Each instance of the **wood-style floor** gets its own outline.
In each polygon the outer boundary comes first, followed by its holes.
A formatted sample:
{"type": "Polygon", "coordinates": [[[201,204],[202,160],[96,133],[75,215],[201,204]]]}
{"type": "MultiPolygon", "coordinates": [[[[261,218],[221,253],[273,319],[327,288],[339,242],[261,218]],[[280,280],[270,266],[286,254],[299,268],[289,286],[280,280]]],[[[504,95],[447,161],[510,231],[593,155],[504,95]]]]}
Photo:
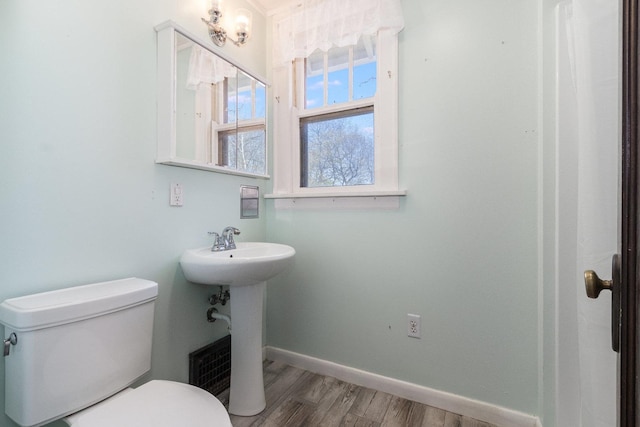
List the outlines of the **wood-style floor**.
{"type": "MultiPolygon", "coordinates": [[[[373,427],[499,427],[497,426],[374,390],[341,381],[337,379],[316,374],[281,363],[266,361],[264,367],[264,379],[267,405],[265,410],[258,415],[251,417],[230,416],[234,427],[302,427],[326,426],[373,427]]],[[[224,394],[218,397],[224,402],[227,397],[224,394]]]]}

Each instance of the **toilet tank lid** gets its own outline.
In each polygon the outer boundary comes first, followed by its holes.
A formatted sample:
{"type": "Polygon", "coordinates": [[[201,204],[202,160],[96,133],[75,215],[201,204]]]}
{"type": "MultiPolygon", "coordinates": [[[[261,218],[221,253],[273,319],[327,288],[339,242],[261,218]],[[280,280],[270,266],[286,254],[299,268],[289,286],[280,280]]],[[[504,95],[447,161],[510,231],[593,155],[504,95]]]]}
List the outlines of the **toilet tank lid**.
{"type": "Polygon", "coordinates": [[[136,277],[117,280],[90,284],[8,299],[0,304],[0,323],[18,331],[26,331],[45,328],[81,320],[117,311],[156,299],[158,292],[158,283],[136,277]]]}

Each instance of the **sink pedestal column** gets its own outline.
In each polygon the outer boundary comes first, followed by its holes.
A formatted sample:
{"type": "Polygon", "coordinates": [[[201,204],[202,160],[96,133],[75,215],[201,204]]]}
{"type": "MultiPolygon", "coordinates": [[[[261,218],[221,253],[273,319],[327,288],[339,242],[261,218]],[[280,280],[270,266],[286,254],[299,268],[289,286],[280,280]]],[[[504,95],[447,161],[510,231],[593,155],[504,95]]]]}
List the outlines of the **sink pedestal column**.
{"type": "Polygon", "coordinates": [[[262,282],[256,285],[236,286],[230,286],[230,309],[232,321],[231,334],[231,378],[229,402],[229,412],[234,415],[247,416],[253,416],[263,411],[266,406],[263,377],[262,352],[263,312],[263,295],[267,282],[262,282]]]}

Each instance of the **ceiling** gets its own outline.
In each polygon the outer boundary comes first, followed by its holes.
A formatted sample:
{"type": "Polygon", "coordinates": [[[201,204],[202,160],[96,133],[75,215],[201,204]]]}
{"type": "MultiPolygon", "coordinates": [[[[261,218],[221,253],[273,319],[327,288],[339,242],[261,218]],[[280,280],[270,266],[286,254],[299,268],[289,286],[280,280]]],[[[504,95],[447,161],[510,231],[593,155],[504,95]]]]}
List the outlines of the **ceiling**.
{"type": "Polygon", "coordinates": [[[271,12],[289,3],[291,0],[249,0],[266,12],[271,12]]]}

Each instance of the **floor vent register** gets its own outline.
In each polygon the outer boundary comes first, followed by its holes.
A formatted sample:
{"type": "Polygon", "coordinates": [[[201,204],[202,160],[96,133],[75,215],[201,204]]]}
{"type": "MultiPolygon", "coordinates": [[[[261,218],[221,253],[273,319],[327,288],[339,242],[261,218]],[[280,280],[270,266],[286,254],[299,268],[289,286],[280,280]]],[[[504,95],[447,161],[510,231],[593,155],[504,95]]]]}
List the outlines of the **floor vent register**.
{"type": "Polygon", "coordinates": [[[230,386],[231,362],[231,336],[227,335],[213,343],[199,349],[189,354],[189,383],[205,390],[216,396],[227,390],[230,386]]]}

